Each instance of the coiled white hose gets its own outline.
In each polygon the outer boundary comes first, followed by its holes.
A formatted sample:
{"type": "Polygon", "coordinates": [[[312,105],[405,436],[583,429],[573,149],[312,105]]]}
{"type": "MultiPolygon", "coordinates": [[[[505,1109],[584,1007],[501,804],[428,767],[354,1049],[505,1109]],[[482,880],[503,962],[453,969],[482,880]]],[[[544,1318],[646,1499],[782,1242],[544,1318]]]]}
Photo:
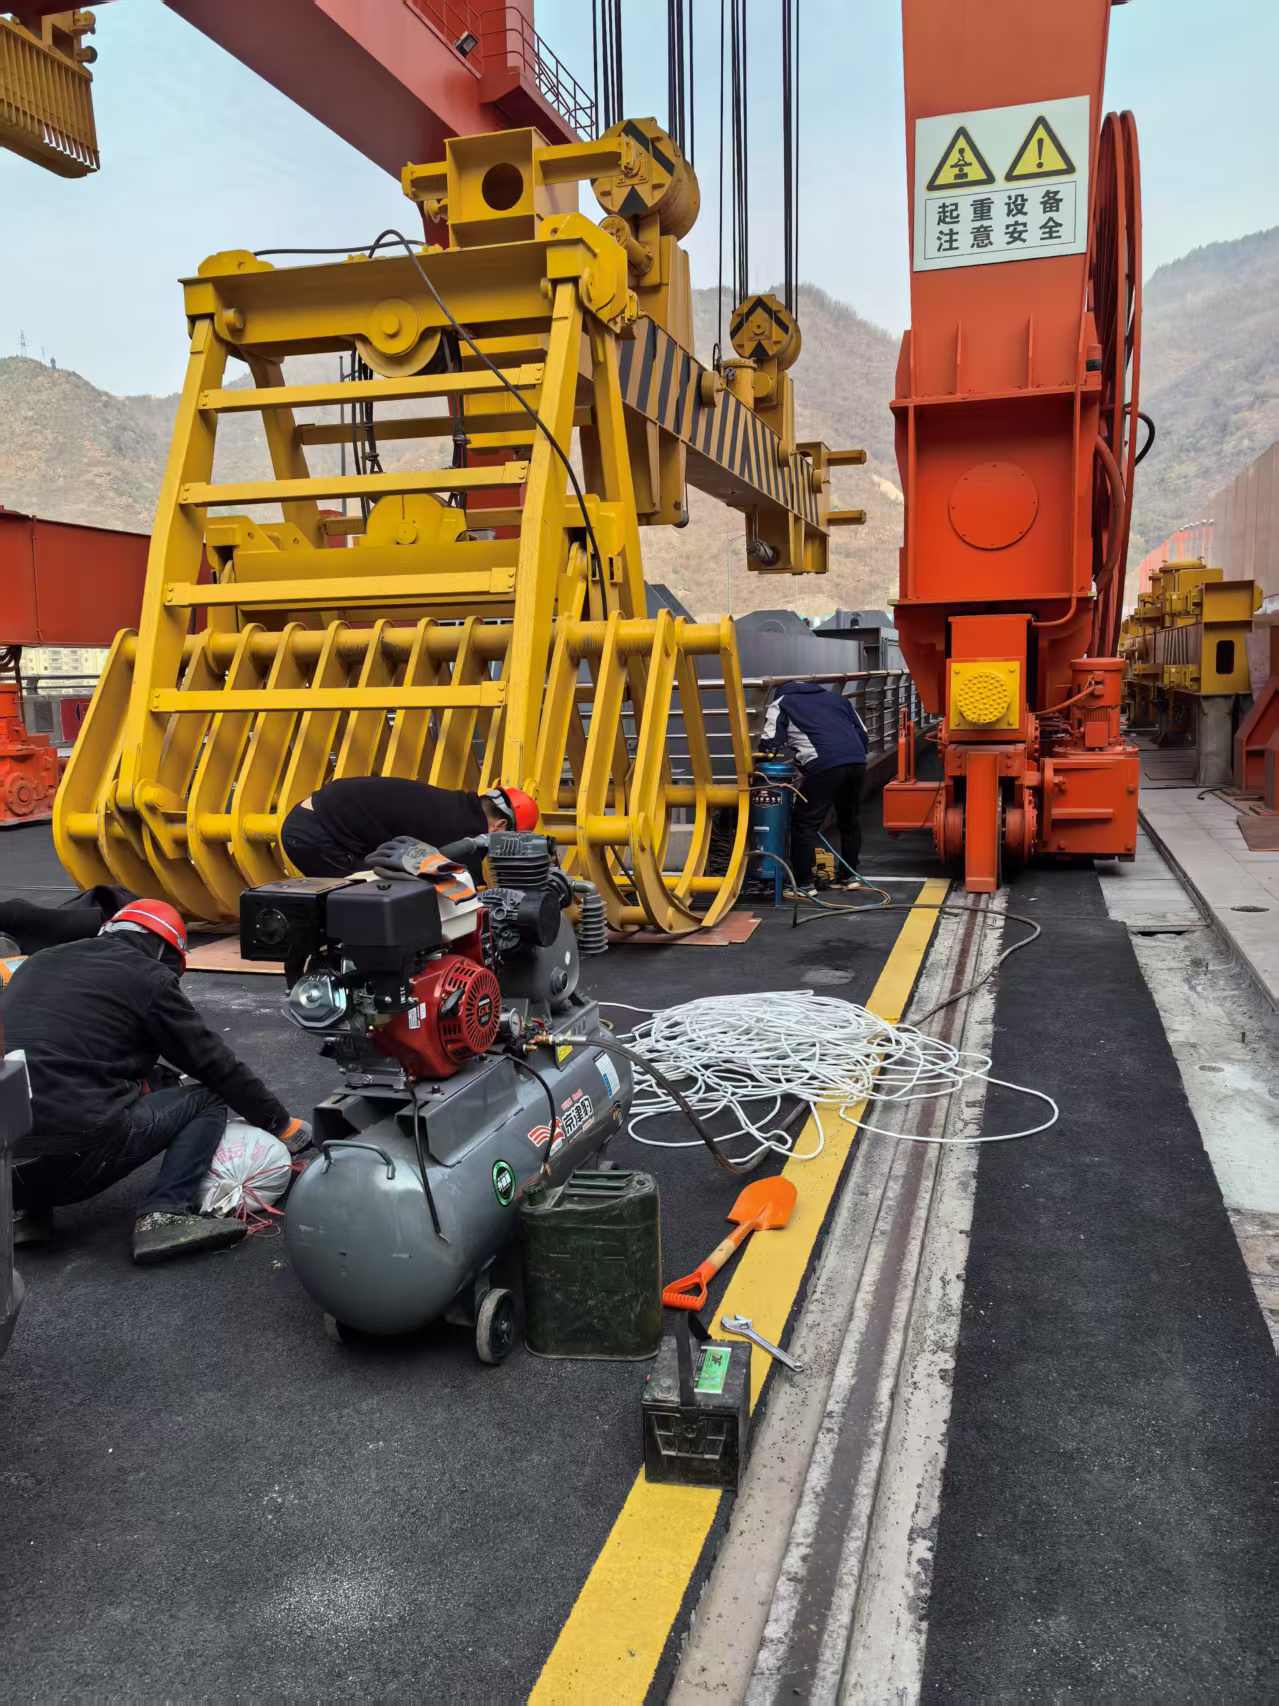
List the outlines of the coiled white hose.
{"type": "MultiPolygon", "coordinates": [[[[822,1108],[838,1101],[837,1119],[868,1132],[913,1141],[964,1146],[1030,1137],[1050,1128],[1060,1116],[1057,1104],[1046,1093],[990,1076],[991,1056],[963,1050],[907,1025],[892,1025],[859,1005],[805,990],[704,998],[652,1013],[624,1040],[676,1083],[703,1119],[727,1113],[733,1124],[716,1138],[722,1144],[746,1137],[754,1145],[734,1162],[750,1161],[771,1150],[799,1160],[813,1160],[827,1141],[822,1108]],[[891,1131],[852,1117],[853,1107],[873,1096],[882,1102],[913,1102],[947,1096],[975,1081],[1001,1086],[1046,1103],[1051,1114],[1039,1124],[1016,1132],[950,1138],[891,1131]],[[793,1138],[780,1123],[788,1098],[809,1106],[817,1134],[814,1148],[795,1152],[793,1138]]],[[[676,1112],[676,1102],[637,1067],[629,1132],[638,1143],[661,1148],[701,1147],[701,1138],[680,1140],[642,1136],[638,1128],[645,1122],[676,1112]]]]}

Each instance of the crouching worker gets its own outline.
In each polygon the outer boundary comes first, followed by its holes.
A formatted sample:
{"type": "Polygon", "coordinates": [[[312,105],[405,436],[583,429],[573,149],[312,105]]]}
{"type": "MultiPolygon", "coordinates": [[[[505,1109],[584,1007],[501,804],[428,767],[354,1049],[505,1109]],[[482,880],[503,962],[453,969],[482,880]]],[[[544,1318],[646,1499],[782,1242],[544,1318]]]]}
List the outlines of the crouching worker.
{"type": "Polygon", "coordinates": [[[812,899],[817,895],[814,880],[816,847],[826,820],[834,812],[840,838],[843,872],[835,886],[854,890],[863,887],[857,875],[861,844],[860,811],[868,748],[867,729],[850,701],[837,691],[829,691],[817,683],[800,681],[785,684],[767,708],[761,742],[766,750],[788,750],[801,770],[800,797],[794,801],[791,823],[791,860],[796,884],[786,898],[812,899]]]}
{"type": "Polygon", "coordinates": [[[409,779],[371,776],[339,779],[326,784],[288,813],[280,830],[284,853],[305,877],[343,877],[368,868],[369,855],[384,843],[404,837],[438,848],[502,830],[528,831],[537,827],[538,809],[531,797],[517,789],[495,788],[482,795],[437,787],[409,779]]]}
{"type": "Polygon", "coordinates": [[[179,987],[188,949],[184,923],[175,909],[162,901],[142,898],[117,911],[95,938],[50,947],[22,964],[0,993],[0,1024],[7,1049],[24,1051],[31,1085],[33,1133],[17,1145],[13,1185],[15,1244],[43,1242],[52,1229],[52,1209],[96,1196],[161,1153],[164,1159],[133,1227],[132,1251],[135,1262],[148,1263],[193,1251],[223,1248],[244,1236],[243,1222],[196,1213],[195,1198],[224,1132],[229,1106],[247,1121],[277,1135],[295,1152],[309,1143],[310,1133],[204,1023],[179,987]],[[148,1091],[144,1081],[153,1076],[160,1056],[199,1082],[148,1091]]]}

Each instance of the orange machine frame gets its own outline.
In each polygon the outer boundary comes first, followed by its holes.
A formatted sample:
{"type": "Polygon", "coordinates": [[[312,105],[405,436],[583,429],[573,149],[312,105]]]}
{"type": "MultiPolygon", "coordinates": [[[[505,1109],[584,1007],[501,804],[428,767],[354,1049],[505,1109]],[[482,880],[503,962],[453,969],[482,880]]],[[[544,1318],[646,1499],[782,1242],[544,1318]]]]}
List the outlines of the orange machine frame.
{"type": "Polygon", "coordinates": [[[24,726],[18,678],[2,679],[8,659],[17,660],[23,646],[107,646],[121,628],[135,626],[140,612],[149,535],[43,520],[0,506],[0,828],[49,819],[61,770],[57,748],[47,735],[29,733],[24,726]]]}
{"type": "Polygon", "coordinates": [[[1115,656],[1129,518],[1140,323],[1137,158],[1132,115],[1100,120],[1111,0],[1074,0],[1070,6],[1026,7],[1023,0],[985,0],[979,11],[940,0],[903,0],[907,143],[914,257],[916,121],[1086,95],[1091,116],[1088,252],[933,270],[911,270],[911,325],[902,342],[893,412],[906,506],[896,626],[925,708],[939,719],[940,777],[926,781],[914,773],[914,729],[903,730],[897,779],[884,790],[885,825],[892,832],[931,828],[940,853],[962,861],[969,890],[994,891],[1005,855],[1132,856],[1137,832],[1138,756],[1119,733],[1122,664],[1115,656]]]}

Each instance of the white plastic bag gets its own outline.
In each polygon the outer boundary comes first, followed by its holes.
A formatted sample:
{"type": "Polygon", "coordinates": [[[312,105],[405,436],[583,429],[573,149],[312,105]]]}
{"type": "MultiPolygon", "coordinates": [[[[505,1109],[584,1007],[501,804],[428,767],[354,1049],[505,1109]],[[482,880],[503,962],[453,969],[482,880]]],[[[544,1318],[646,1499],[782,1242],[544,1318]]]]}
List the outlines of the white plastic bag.
{"type": "Polygon", "coordinates": [[[199,1207],[205,1214],[246,1215],[273,1204],[285,1193],[291,1178],[291,1157],[284,1143],[264,1130],[234,1118],[228,1120],[225,1131],[199,1192],[199,1207]]]}

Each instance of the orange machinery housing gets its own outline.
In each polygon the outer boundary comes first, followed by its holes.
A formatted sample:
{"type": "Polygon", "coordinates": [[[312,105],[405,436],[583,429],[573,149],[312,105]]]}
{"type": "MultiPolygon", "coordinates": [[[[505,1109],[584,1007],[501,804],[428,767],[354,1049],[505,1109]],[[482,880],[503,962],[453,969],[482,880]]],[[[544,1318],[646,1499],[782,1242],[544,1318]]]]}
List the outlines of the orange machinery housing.
{"type": "Polygon", "coordinates": [[[50,818],[61,767],[57,748],[48,736],[28,733],[23,722],[17,663],[23,646],[108,646],[120,629],[136,625],[141,604],[149,537],[143,534],[41,520],[0,506],[0,828],[50,818]]]}
{"type": "Polygon", "coordinates": [[[940,854],[963,862],[967,889],[987,893],[998,887],[1003,859],[1037,854],[1130,858],[1136,843],[1139,760],[1120,733],[1121,662],[1117,650],[1134,465],[1140,335],[1139,183],[1135,127],[1131,114],[1100,116],[1111,0],[1029,7],[1021,0],[984,0],[980,9],[943,0],[903,0],[912,256],[911,323],[900,349],[895,403],[897,451],[906,503],[896,626],[924,705],[939,721],[940,778],[917,776],[915,730],[903,730],[897,779],[884,790],[884,818],[889,831],[931,830],[940,854]]]}

